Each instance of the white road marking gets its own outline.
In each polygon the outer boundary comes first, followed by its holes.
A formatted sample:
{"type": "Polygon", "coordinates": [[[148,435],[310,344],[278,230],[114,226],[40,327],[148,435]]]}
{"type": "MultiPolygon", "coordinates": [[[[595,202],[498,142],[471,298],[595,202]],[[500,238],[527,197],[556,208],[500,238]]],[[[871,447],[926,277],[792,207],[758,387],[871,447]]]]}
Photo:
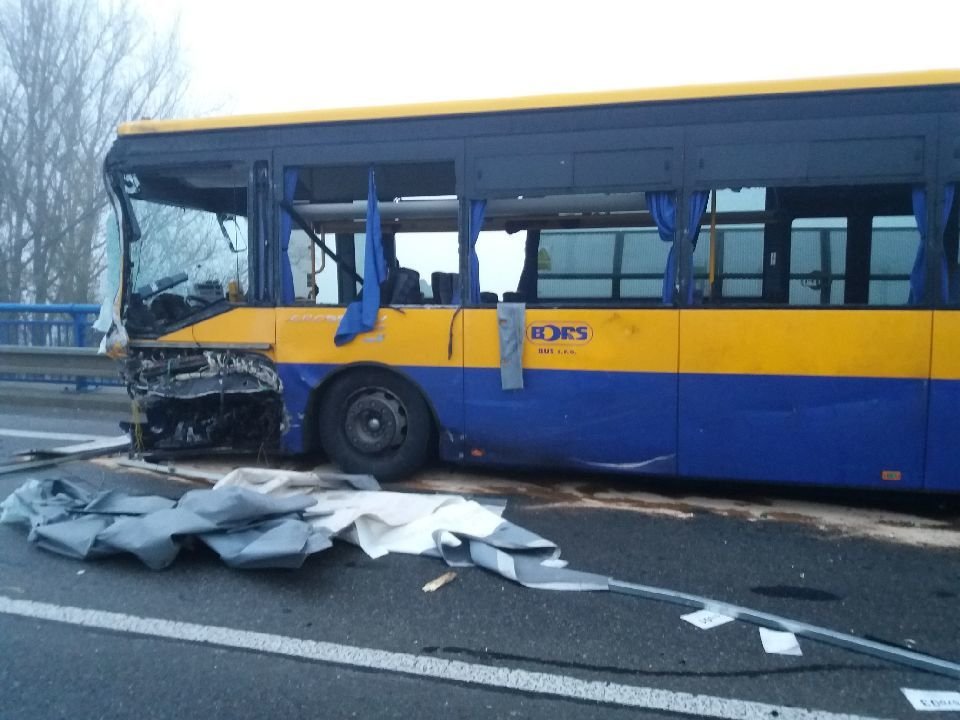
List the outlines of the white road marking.
{"type": "Polygon", "coordinates": [[[45,439],[61,441],[82,442],[87,442],[110,439],[109,436],[68,433],[63,433],[0,428],[0,436],[5,437],[33,439],[45,439]]]}
{"type": "Polygon", "coordinates": [[[0,613],[116,632],[232,648],[394,673],[398,673],[491,688],[513,690],[547,696],[677,713],[701,717],[746,720],[836,720],[868,720],[858,716],[653,688],[579,679],[569,676],[463,662],[236,629],[59,605],[0,596],[0,613]]]}

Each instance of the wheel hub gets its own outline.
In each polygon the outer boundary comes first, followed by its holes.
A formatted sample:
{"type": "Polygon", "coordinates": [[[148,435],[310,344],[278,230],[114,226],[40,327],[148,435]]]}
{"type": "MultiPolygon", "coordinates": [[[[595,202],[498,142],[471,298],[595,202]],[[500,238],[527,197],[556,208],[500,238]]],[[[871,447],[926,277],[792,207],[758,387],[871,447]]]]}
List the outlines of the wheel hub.
{"type": "Polygon", "coordinates": [[[355,449],[366,454],[379,453],[402,444],[406,425],[404,408],[397,398],[384,390],[370,390],[358,394],[350,400],[345,418],[345,433],[348,440],[355,449]]]}

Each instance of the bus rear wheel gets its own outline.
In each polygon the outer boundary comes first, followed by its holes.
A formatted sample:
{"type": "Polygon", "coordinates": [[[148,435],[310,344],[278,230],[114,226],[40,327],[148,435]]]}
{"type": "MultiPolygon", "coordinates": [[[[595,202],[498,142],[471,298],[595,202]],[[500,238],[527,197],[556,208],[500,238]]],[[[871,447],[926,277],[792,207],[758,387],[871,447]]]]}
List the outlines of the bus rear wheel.
{"type": "Polygon", "coordinates": [[[417,389],[399,377],[379,369],[365,369],[348,373],[335,382],[321,400],[318,422],[321,444],[330,458],[346,472],[372,474],[379,480],[388,482],[405,478],[420,469],[427,460],[432,432],[432,419],[425,401],[417,389]]]}

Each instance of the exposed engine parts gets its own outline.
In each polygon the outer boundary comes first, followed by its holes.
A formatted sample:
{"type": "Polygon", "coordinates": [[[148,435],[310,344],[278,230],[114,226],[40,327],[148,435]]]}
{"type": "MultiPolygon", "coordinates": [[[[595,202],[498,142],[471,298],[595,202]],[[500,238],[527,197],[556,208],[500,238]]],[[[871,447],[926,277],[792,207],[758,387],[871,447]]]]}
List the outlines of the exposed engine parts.
{"type": "Polygon", "coordinates": [[[138,401],[145,415],[135,429],[137,439],[143,450],[178,450],[221,447],[235,449],[254,450],[275,448],[285,427],[282,397],[282,383],[272,362],[260,354],[231,351],[151,350],[132,355],[124,364],[123,373],[131,397],[138,401]]]}

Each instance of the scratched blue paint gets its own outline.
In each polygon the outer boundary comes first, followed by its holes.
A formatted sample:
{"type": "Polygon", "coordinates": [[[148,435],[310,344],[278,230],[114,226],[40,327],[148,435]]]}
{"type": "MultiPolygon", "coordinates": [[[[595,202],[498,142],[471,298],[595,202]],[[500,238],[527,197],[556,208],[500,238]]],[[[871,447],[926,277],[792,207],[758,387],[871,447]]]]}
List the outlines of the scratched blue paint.
{"type": "Polygon", "coordinates": [[[923,487],[927,393],[927,380],[825,377],[680,374],[679,471],[683,476],[806,484],[899,488],[923,487]],[[882,481],[882,471],[900,471],[902,479],[897,482],[882,481]]]}
{"type": "Polygon", "coordinates": [[[675,473],[676,435],[676,375],[669,373],[639,373],[544,370],[524,370],[524,390],[502,391],[499,369],[467,369],[465,374],[466,460],[475,463],[545,467],[567,467],[662,475],[675,473]]]}

